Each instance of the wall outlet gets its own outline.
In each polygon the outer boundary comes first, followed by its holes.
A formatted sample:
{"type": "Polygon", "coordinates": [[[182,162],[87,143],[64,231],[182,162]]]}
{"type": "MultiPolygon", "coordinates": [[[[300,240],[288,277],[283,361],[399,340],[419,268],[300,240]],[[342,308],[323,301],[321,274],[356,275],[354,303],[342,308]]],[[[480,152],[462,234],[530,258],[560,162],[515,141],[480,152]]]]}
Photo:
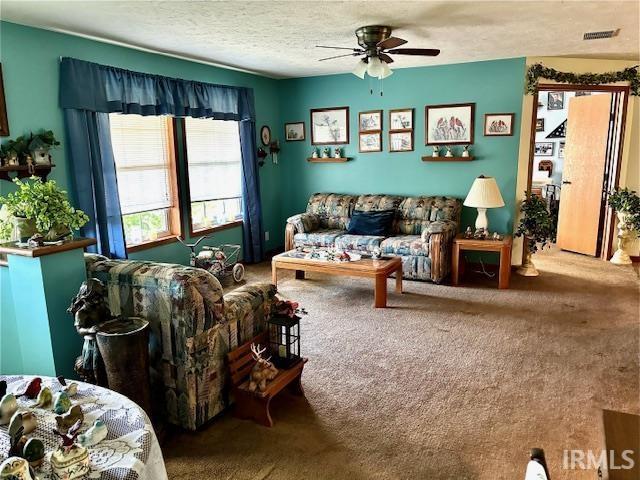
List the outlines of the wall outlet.
{"type": "Polygon", "coordinates": [[[269,231],[265,231],[264,235],[265,237],[265,241],[269,241],[270,237],[270,235],[269,231]]]}

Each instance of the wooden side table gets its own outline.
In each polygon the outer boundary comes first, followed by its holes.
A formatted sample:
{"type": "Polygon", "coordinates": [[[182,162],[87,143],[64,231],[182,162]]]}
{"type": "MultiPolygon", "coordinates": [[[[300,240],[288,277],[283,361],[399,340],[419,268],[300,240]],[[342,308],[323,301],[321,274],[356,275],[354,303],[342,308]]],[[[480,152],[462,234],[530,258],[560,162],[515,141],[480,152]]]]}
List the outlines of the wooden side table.
{"type": "Polygon", "coordinates": [[[498,285],[499,289],[508,289],[510,280],[511,266],[512,236],[506,236],[501,240],[484,240],[468,239],[464,237],[464,234],[458,234],[454,240],[453,244],[452,261],[452,282],[454,286],[459,285],[460,275],[460,253],[463,251],[475,251],[496,252],[500,255],[499,278],[498,285]]]}

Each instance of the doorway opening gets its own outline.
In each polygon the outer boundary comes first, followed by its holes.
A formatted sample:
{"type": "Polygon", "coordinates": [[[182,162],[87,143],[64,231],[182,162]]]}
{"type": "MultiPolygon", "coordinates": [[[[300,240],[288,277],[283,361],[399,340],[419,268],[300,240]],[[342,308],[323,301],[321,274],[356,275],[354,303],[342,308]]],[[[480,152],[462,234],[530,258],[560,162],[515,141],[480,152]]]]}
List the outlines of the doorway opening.
{"type": "Polygon", "coordinates": [[[545,201],[556,226],[556,247],[563,250],[606,259],[610,259],[615,235],[615,219],[612,211],[607,206],[607,192],[618,185],[629,91],[629,86],[590,86],[554,84],[540,84],[535,94],[530,149],[527,188],[527,195],[535,194],[545,201]]]}

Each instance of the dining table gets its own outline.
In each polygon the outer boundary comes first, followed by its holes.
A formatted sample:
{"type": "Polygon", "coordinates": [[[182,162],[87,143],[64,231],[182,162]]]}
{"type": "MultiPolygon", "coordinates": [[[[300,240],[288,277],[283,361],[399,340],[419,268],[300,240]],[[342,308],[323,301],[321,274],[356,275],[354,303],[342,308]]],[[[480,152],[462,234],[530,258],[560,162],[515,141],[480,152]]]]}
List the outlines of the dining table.
{"type": "MultiPolygon", "coordinates": [[[[81,405],[84,417],[80,433],[86,432],[96,420],[102,420],[108,429],[107,437],[95,445],[88,448],[90,473],[84,478],[107,480],[164,480],[168,479],[161,449],[151,421],[143,409],[126,397],[106,388],[74,380],[64,380],[67,385],[71,382],[77,383],[77,393],[70,397],[72,405],[81,405]]],[[[59,438],[52,432],[56,425],[55,414],[51,408],[34,407],[35,400],[24,397],[17,398],[18,410],[33,412],[37,419],[37,428],[27,435],[28,438],[38,438],[43,441],[46,453],[44,463],[34,471],[40,480],[54,479],[49,460],[51,454],[59,445],[59,438]]],[[[22,393],[34,376],[20,375],[0,375],[0,380],[7,381],[7,392],[17,396],[22,393]]],[[[0,463],[7,458],[10,444],[7,424],[0,427],[0,463]]],[[[39,376],[42,380],[42,387],[48,386],[54,395],[65,387],[56,377],[39,376]]]]}

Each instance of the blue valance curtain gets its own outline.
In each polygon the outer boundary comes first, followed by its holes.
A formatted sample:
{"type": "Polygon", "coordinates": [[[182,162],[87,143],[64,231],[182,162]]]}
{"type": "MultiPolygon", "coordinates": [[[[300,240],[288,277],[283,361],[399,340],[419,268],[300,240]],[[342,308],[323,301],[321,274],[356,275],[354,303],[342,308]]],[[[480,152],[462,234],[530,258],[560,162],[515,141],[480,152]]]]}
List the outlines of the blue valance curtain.
{"type": "Polygon", "coordinates": [[[114,209],[106,207],[118,201],[117,180],[111,171],[115,172],[109,138],[108,116],[95,115],[95,121],[87,112],[102,113],[120,112],[125,114],[186,116],[239,121],[243,168],[244,257],[247,262],[260,261],[263,255],[261,210],[258,171],[256,164],[255,113],[253,89],[212,84],[131,71],[70,58],[62,58],[61,63],[60,86],[60,103],[65,112],[66,131],[74,175],[73,179],[79,207],[95,215],[85,229],[86,234],[94,233],[104,240],[98,243],[98,252],[111,256],[124,257],[127,253],[118,246],[124,243],[122,224],[116,225],[114,209]],[[103,170],[102,176],[95,170],[99,164],[103,170]],[[91,182],[91,190],[84,188],[86,182],[91,182]]]}

